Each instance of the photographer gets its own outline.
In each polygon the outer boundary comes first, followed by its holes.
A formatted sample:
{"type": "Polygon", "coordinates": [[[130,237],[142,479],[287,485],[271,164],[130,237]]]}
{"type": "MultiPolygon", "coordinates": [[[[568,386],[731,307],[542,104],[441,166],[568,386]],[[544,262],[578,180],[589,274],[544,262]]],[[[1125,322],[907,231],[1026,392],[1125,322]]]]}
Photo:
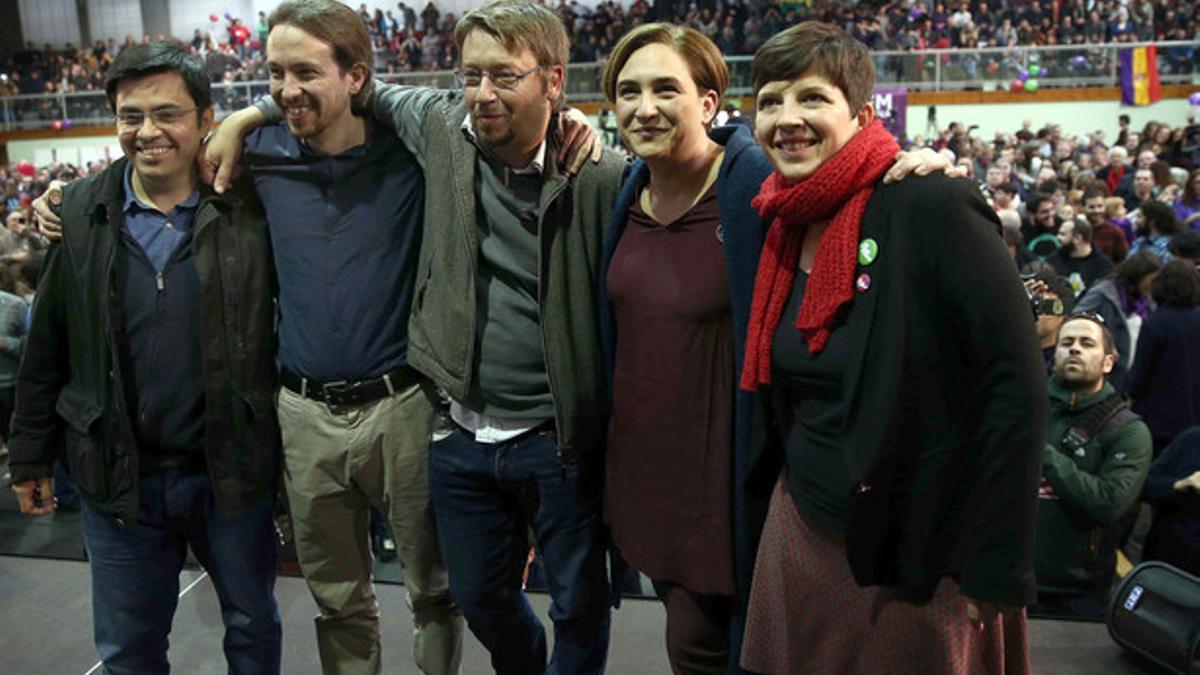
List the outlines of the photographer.
{"type": "Polygon", "coordinates": [[[1031,614],[1069,615],[1097,620],[1103,617],[1115,572],[1118,523],[1130,511],[1141,491],[1151,460],[1151,435],[1146,425],[1127,406],[1106,378],[1118,359],[1110,332],[1096,315],[1076,315],[1066,318],[1059,327],[1053,376],[1049,384],[1050,412],[1039,498],[1035,544],[1035,566],[1040,604],[1031,614]]]}
{"type": "Polygon", "coordinates": [[[1066,316],[1071,313],[1074,305],[1074,292],[1069,282],[1051,271],[1037,273],[1031,277],[1025,276],[1025,284],[1034,311],[1037,333],[1045,362],[1047,375],[1053,374],[1058,331],[1066,316]]]}

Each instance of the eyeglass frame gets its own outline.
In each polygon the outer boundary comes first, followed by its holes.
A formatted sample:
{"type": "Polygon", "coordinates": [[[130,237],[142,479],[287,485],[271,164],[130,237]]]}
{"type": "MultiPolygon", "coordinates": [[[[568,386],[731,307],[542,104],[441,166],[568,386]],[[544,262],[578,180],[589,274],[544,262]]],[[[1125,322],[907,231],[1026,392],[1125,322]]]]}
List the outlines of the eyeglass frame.
{"type": "Polygon", "coordinates": [[[497,74],[484,70],[479,71],[479,82],[475,84],[467,84],[467,72],[461,68],[454,71],[455,78],[461,88],[477,88],[482,85],[485,76],[491,81],[494,87],[504,90],[515,90],[525,78],[537,71],[545,69],[540,65],[536,65],[520,73],[501,73],[504,79],[513,78],[512,84],[507,84],[497,78],[497,74]]]}
{"type": "Polygon", "coordinates": [[[118,127],[130,130],[137,129],[143,126],[148,116],[157,127],[167,126],[182,120],[186,114],[199,112],[205,109],[201,107],[193,108],[162,108],[149,111],[132,111],[114,114],[114,119],[118,127]],[[125,122],[122,117],[138,117],[137,123],[125,122]],[[177,119],[165,120],[158,119],[165,114],[173,116],[178,115],[177,119]]]}

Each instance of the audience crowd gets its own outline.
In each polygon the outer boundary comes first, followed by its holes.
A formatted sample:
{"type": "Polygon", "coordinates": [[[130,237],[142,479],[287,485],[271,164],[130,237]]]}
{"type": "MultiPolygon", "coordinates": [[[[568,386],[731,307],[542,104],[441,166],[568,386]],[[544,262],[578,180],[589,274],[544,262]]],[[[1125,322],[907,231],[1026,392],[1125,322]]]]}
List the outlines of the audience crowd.
{"type": "MultiPolygon", "coordinates": [[[[1039,66],[1043,77],[1104,74],[1108,64],[1092,47],[1108,42],[1185,41],[1200,39],[1200,23],[1195,4],[1184,0],[975,0],[959,2],[805,0],[797,3],[778,0],[635,0],[627,5],[611,0],[590,8],[574,0],[558,0],[554,10],[564,21],[572,41],[572,63],[605,61],[613,45],[629,30],[643,23],[661,20],[684,23],[709,36],[728,56],[751,55],[766,38],[793,24],[814,19],[838,24],[875,51],[1062,45],[1078,45],[1081,49],[1049,54],[1039,66]]],[[[380,74],[453,69],[457,56],[453,36],[456,14],[440,11],[433,1],[422,7],[401,2],[394,6],[358,6],[375,46],[375,70],[380,74]]],[[[122,41],[112,36],[89,45],[38,48],[31,43],[16,52],[0,53],[0,96],[100,90],[107,67],[121,49],[137,41],[129,34],[122,41]]],[[[265,63],[266,17],[261,11],[251,24],[233,16],[217,17],[208,31],[196,29],[192,36],[178,36],[205,60],[214,84],[268,80],[265,63]]],[[[973,58],[946,63],[962,69],[965,80],[980,77],[1007,78],[1017,66],[999,58],[983,60],[973,58]]],[[[881,80],[890,74],[911,79],[923,77],[920,69],[932,70],[933,60],[915,61],[892,58],[879,62],[881,80]]],[[[1188,72],[1198,56],[1191,48],[1164,48],[1160,68],[1168,72],[1188,72]]]]}

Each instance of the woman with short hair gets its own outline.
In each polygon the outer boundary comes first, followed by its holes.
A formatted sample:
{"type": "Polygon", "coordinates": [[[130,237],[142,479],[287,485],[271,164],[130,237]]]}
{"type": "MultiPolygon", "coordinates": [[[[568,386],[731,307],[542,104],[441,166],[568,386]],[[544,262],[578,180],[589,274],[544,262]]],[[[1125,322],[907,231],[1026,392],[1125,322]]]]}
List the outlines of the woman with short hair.
{"type": "Polygon", "coordinates": [[[806,22],[775,35],[756,54],[751,71],[757,106],[756,138],[775,168],[752,203],[770,225],[755,284],[741,386],[770,400],[767,441],[748,467],[745,487],[752,519],[769,503],[757,553],[741,663],[746,670],[764,673],[1021,673],[1029,671],[1024,606],[1033,600],[1032,544],[1047,402],[1043,366],[1025,292],[999,235],[997,219],[972,182],[936,176],[911,177],[889,186],[879,181],[896,149],[870,104],[874,67],[865,47],[828,23],[806,22]]]}

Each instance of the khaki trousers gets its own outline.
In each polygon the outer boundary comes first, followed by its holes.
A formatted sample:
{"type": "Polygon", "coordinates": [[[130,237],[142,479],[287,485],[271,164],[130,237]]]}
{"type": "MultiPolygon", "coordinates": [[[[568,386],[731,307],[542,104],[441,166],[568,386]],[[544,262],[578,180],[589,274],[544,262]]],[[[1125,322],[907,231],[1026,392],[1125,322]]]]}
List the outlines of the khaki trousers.
{"type": "Polygon", "coordinates": [[[440,556],[429,498],[428,451],[435,412],[432,387],[420,383],[398,391],[392,396],[366,405],[333,409],[282,387],[277,400],[284,452],[285,480],[300,565],[311,593],[321,612],[315,620],[322,669],[325,674],[374,675],[381,671],[379,613],[372,585],[373,560],[369,540],[369,509],[373,506],[387,518],[393,532],[414,624],[414,655],[421,672],[432,674],[458,673],[461,659],[463,620],[450,597],[446,572],[440,556]]]}

